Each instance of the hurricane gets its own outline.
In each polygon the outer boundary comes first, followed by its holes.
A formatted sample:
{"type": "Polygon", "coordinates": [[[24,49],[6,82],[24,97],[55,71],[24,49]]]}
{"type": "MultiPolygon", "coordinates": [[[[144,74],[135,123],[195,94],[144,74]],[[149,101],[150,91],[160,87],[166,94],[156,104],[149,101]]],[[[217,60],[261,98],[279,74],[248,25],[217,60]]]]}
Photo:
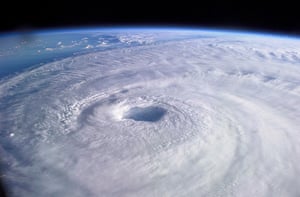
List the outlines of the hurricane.
{"type": "MultiPolygon", "coordinates": [[[[81,49],[51,61],[37,60],[44,63],[1,78],[0,83],[0,132],[1,178],[8,193],[13,196],[188,196],[300,196],[300,190],[300,39],[266,34],[224,31],[167,29],[161,30],[118,30],[95,31],[87,32],[92,36],[88,37],[81,32],[73,33],[79,38],[71,45],[64,45],[64,33],[59,34],[54,37],[60,41],[52,48],[46,45],[41,45],[38,54],[62,53],[72,47],[81,49]]],[[[0,59],[5,59],[9,52],[1,50],[0,59]]],[[[48,35],[42,35],[47,40],[48,35]]]]}

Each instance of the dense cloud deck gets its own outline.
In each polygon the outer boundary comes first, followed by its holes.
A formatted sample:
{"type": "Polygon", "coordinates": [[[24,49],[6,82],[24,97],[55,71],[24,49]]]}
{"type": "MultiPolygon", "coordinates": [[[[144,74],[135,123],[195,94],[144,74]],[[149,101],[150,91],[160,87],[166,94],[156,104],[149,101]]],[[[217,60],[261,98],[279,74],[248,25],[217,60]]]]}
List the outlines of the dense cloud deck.
{"type": "MultiPolygon", "coordinates": [[[[101,48],[101,50],[92,50],[85,54],[78,54],[40,66],[1,80],[0,85],[0,151],[3,172],[1,176],[9,192],[14,196],[182,196],[300,196],[300,170],[300,107],[300,40],[249,34],[201,31],[149,30],[130,31],[125,33],[120,30],[116,33],[107,31],[90,36],[96,40],[75,42],[74,46],[101,48]]],[[[62,40],[53,51],[63,50],[63,34],[58,34],[62,40]]]]}

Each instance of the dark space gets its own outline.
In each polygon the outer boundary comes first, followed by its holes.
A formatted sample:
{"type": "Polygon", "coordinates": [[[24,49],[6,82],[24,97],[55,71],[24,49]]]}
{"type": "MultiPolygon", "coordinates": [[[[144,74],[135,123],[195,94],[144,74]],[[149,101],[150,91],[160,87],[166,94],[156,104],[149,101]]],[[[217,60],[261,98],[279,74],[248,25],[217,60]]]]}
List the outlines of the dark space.
{"type": "Polygon", "coordinates": [[[273,33],[283,33],[296,35],[300,35],[300,25],[299,21],[300,17],[298,6],[287,1],[240,1],[234,0],[224,1],[211,0],[207,1],[175,1],[171,2],[153,1],[134,2],[129,1],[40,1],[33,3],[27,1],[13,2],[6,2],[12,5],[3,6],[0,13],[1,31],[29,31],[35,29],[75,27],[95,27],[100,26],[104,27],[119,26],[171,26],[219,28],[223,29],[226,28],[250,31],[264,31],[273,33]]]}

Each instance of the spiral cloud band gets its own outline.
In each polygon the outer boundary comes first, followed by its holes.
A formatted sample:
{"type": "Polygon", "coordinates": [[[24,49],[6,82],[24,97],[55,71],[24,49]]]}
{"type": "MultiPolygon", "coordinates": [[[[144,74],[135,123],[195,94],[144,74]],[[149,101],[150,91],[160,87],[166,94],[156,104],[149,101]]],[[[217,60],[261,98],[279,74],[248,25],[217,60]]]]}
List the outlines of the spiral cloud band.
{"type": "MultiPolygon", "coordinates": [[[[12,196],[250,196],[300,196],[300,40],[261,35],[223,32],[215,33],[193,31],[182,37],[175,37],[181,32],[173,31],[162,40],[155,40],[161,32],[145,32],[145,42],[127,47],[119,47],[71,56],[20,73],[2,80],[0,84],[0,115],[1,143],[0,148],[3,180],[12,196]]],[[[131,38],[129,33],[119,39],[127,43],[134,39],[143,40],[135,34],[131,38]]]]}

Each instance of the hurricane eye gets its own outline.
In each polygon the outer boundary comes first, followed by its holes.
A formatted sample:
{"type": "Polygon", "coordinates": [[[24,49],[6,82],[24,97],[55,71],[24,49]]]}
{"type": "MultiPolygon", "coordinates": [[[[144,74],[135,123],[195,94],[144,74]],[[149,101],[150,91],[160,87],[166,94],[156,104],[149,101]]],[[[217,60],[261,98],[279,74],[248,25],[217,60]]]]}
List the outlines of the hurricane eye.
{"type": "Polygon", "coordinates": [[[152,122],[156,122],[162,119],[165,114],[166,114],[166,110],[163,108],[156,106],[150,106],[146,107],[134,107],[130,109],[126,112],[125,113],[123,117],[125,119],[131,119],[135,121],[141,121],[152,122]]]}

